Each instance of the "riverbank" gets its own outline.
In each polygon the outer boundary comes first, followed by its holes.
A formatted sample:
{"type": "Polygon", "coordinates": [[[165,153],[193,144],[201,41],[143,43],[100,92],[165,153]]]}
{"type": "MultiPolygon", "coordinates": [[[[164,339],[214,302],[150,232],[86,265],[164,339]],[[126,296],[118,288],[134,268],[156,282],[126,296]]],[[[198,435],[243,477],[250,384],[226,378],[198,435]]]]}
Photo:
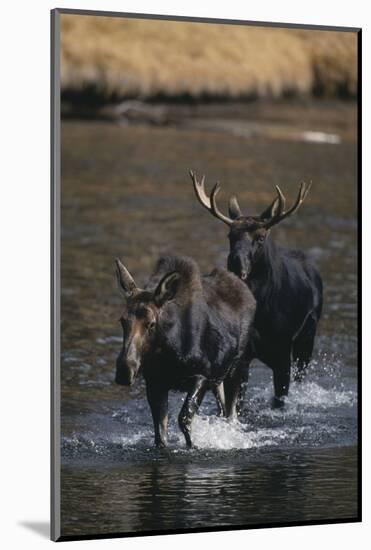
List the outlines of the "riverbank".
{"type": "Polygon", "coordinates": [[[323,31],[308,29],[294,29],[194,22],[98,17],[62,14],[61,19],[61,94],[77,100],[87,94],[92,104],[98,105],[130,99],[147,100],[157,98],[220,99],[302,97],[316,96],[339,97],[355,97],[357,90],[357,34],[353,32],[323,31]]]}

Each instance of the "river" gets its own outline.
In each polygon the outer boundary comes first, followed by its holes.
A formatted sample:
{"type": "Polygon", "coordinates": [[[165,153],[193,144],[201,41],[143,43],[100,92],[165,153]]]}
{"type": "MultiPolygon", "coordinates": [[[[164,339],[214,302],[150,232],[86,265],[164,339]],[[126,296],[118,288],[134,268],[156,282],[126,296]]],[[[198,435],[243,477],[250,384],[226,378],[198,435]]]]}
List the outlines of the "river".
{"type": "Polygon", "coordinates": [[[260,105],[257,119],[251,121],[252,105],[247,113],[191,117],[182,123],[165,126],[72,120],[62,122],[62,274],[61,293],[62,535],[67,536],[268,524],[294,521],[351,519],[357,517],[357,205],[355,108],[354,104],[314,105],[291,108],[271,105],[267,113],[260,105]],[[139,284],[143,286],[160,253],[178,253],[195,257],[204,273],[227,262],[228,245],[225,226],[207,213],[195,200],[188,170],[205,173],[210,186],[217,178],[223,186],[217,201],[225,212],[228,197],[236,193],[244,213],[257,214],[273,200],[275,184],[279,184],[289,202],[295,199],[300,180],[313,181],[311,192],[298,213],[271,231],[276,242],[304,249],[317,265],[324,280],[324,307],[312,364],[304,384],[292,384],[285,411],[271,410],[272,385],[271,371],[256,361],[252,368],[241,420],[233,424],[215,416],[215,402],[208,394],[194,423],[195,450],[187,451],[175,420],[184,394],[171,394],[169,448],[163,451],[154,450],[152,423],[141,379],[130,389],[114,385],[115,359],[121,347],[120,298],[114,278],[114,257],[120,256],[139,284]]]}

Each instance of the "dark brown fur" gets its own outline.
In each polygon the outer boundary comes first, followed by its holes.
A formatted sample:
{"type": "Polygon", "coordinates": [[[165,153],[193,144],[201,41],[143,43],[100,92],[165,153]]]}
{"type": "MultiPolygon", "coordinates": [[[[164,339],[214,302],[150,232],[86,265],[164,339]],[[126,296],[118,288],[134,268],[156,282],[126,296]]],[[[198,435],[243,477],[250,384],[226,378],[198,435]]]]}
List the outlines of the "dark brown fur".
{"type": "MultiPolygon", "coordinates": [[[[122,384],[132,384],[140,368],[143,372],[147,388],[147,395],[154,421],[156,446],[166,446],[168,390],[187,391],[187,396],[179,417],[179,424],[185,436],[188,447],[192,445],[190,434],[192,419],[200,404],[206,390],[211,389],[217,394],[224,409],[220,385],[226,381],[226,396],[225,411],[228,417],[235,414],[237,395],[241,379],[240,366],[245,364],[251,325],[255,310],[255,301],[250,291],[236,276],[223,269],[216,269],[208,275],[202,277],[196,263],[190,258],[168,256],[160,259],[144,290],[137,289],[127,297],[122,320],[124,335],[123,348],[117,360],[116,381],[122,384]]],[[[125,293],[132,280],[123,272],[120,283],[125,293]]]]}

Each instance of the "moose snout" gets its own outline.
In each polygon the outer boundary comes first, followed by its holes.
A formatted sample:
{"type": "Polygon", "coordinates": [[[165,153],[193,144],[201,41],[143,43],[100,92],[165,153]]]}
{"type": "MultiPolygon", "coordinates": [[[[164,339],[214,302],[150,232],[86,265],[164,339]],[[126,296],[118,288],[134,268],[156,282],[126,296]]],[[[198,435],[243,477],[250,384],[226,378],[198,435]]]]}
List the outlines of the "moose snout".
{"type": "Polygon", "coordinates": [[[137,373],[139,369],[138,361],[125,361],[122,353],[121,352],[116,361],[116,366],[115,383],[121,385],[130,386],[134,383],[137,373]]]}
{"type": "Polygon", "coordinates": [[[249,275],[251,268],[250,263],[244,258],[239,255],[231,255],[228,262],[228,268],[238,276],[241,280],[246,281],[249,275]]]}
{"type": "Polygon", "coordinates": [[[128,373],[124,373],[120,371],[116,371],[115,382],[116,384],[126,386],[130,386],[132,385],[134,381],[134,377],[132,375],[128,373]]]}

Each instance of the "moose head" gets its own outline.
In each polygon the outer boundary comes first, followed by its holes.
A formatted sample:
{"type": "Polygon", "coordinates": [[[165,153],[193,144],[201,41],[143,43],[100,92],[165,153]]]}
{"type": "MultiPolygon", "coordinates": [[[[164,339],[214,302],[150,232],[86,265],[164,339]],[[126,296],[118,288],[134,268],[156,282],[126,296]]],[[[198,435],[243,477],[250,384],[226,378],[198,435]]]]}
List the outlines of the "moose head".
{"type": "Polygon", "coordinates": [[[301,183],[297,199],[290,208],[286,211],[286,200],[280,188],[276,185],[277,196],[268,207],[258,216],[246,216],[242,214],[236,196],[232,197],[229,202],[229,216],[224,215],[219,209],[216,202],[216,197],[220,189],[219,181],[215,184],[209,196],[205,192],[205,175],[199,182],[194,172],[190,170],[190,175],[192,180],[196,196],[199,201],[213,216],[222,221],[230,228],[229,233],[230,250],[228,258],[228,269],[233,272],[243,280],[247,280],[252,270],[262,256],[271,228],[298,210],[310,190],[311,184],[301,183]]]}
{"type": "Polygon", "coordinates": [[[138,288],[133,278],[120,260],[116,258],[116,272],[118,285],[125,298],[124,306],[120,321],[123,331],[123,347],[116,361],[116,383],[123,385],[132,385],[147,354],[151,352],[157,344],[157,340],[159,312],[164,305],[175,296],[180,279],[180,273],[174,272],[165,274],[153,292],[138,288]]]}

